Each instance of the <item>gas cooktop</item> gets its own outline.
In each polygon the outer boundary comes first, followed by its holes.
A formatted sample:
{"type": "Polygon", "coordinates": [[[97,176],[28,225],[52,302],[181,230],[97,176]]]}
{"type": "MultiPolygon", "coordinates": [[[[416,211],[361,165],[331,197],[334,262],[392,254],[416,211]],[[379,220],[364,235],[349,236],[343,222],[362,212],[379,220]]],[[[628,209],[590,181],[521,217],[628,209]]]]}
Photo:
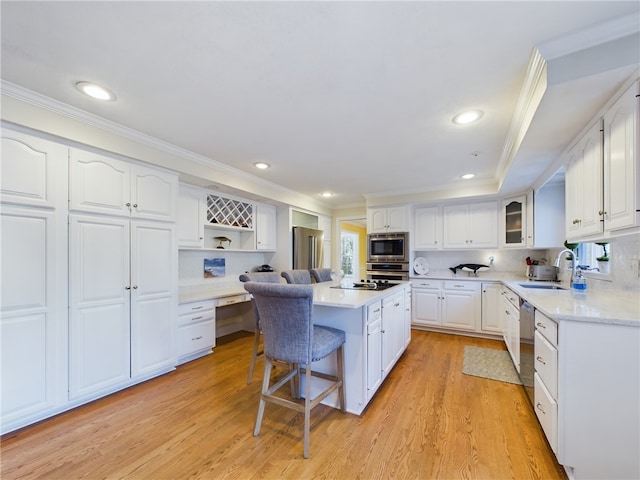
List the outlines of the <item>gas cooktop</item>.
{"type": "Polygon", "coordinates": [[[331,288],[342,289],[365,290],[370,290],[375,291],[384,290],[390,288],[399,284],[399,283],[386,280],[360,280],[360,282],[355,282],[352,284],[344,284],[331,287],[331,288]]]}

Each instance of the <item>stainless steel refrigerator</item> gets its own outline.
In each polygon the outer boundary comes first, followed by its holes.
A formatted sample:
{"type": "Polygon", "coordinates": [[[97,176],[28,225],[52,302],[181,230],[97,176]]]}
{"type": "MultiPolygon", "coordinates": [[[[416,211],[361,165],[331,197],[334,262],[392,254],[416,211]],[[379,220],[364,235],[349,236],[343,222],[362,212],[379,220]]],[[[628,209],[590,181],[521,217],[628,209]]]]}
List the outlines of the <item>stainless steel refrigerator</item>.
{"type": "Polygon", "coordinates": [[[304,269],[321,268],[323,265],[323,251],[324,235],[323,231],[304,227],[293,227],[293,269],[304,269]]]}

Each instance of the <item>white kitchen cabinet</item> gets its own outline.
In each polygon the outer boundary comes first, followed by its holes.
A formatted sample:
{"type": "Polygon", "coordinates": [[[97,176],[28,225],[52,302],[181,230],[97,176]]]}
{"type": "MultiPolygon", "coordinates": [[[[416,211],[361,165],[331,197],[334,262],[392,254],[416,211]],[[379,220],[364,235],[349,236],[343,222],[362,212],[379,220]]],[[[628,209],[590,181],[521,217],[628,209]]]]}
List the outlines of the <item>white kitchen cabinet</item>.
{"type": "Polygon", "coordinates": [[[412,290],[410,286],[404,288],[404,344],[406,348],[411,340],[412,303],[412,290]]]}
{"type": "Polygon", "coordinates": [[[386,377],[401,355],[405,347],[405,331],[404,320],[405,316],[404,307],[404,291],[401,291],[385,298],[382,303],[382,377],[386,377]]]}
{"type": "Polygon", "coordinates": [[[585,237],[599,234],[603,232],[602,216],[603,212],[603,152],[602,121],[598,120],[587,132],[568,152],[566,176],[566,236],[569,241],[580,240],[585,237]]]}
{"type": "Polygon", "coordinates": [[[176,226],[177,224],[178,246],[188,248],[202,248],[204,244],[204,227],[206,220],[206,204],[205,206],[206,191],[197,187],[181,184],[180,183],[178,196],[177,215],[176,226]]]}
{"type": "Polygon", "coordinates": [[[71,215],[69,220],[70,268],[70,340],[69,353],[70,363],[69,398],[74,400],[99,396],[172,369],[175,362],[174,336],[177,271],[174,225],[169,223],[132,221],[125,218],[71,215]]]}
{"type": "Polygon", "coordinates": [[[412,323],[416,325],[429,326],[441,326],[441,299],[442,295],[441,290],[442,282],[438,280],[414,280],[412,286],[412,323]]]}
{"type": "Polygon", "coordinates": [[[57,223],[57,217],[61,213],[51,210],[3,205],[0,214],[2,235],[1,248],[1,296],[2,300],[0,316],[1,383],[2,397],[1,407],[2,433],[10,431],[45,417],[66,402],[67,366],[67,331],[65,266],[60,263],[66,262],[64,235],[57,223]]]}
{"type": "Polygon", "coordinates": [[[481,309],[481,331],[496,334],[502,334],[501,315],[502,296],[501,294],[503,290],[501,283],[483,283],[481,284],[482,292],[481,300],[482,304],[481,309]]]}
{"type": "Polygon", "coordinates": [[[611,231],[640,226],[640,184],[638,159],[639,125],[638,119],[640,114],[639,82],[635,81],[607,111],[604,116],[604,218],[606,230],[611,231]]]}
{"type": "Polygon", "coordinates": [[[415,209],[414,216],[414,231],[411,239],[413,244],[412,249],[420,251],[425,250],[436,250],[442,248],[442,229],[441,227],[442,219],[439,206],[433,206],[429,207],[420,207],[415,209]]]}
{"type": "Polygon", "coordinates": [[[479,322],[481,307],[481,301],[480,290],[481,286],[478,282],[444,281],[442,293],[443,293],[442,326],[444,327],[465,330],[475,331],[479,322]]]}
{"type": "Polygon", "coordinates": [[[481,309],[480,282],[458,281],[417,280],[413,282],[412,300],[413,304],[412,312],[413,323],[417,325],[442,327],[450,329],[474,331],[478,328],[481,309]]]}
{"type": "Polygon", "coordinates": [[[519,311],[520,297],[507,287],[503,287],[502,298],[502,311],[501,320],[505,344],[517,371],[520,372],[520,313],[519,311]]]}
{"type": "Polygon", "coordinates": [[[479,202],[481,203],[448,205],[443,207],[443,236],[444,248],[461,249],[496,248],[498,244],[498,219],[497,202],[479,202]]]}
{"type": "Polygon", "coordinates": [[[61,198],[67,199],[67,162],[68,150],[65,146],[30,135],[3,129],[1,136],[1,155],[0,198],[3,203],[9,203],[32,206],[55,208],[61,198]]]}
{"type": "Polygon", "coordinates": [[[257,250],[268,250],[275,251],[277,247],[277,211],[275,206],[264,204],[256,204],[256,246],[257,250]]]}
{"type": "Polygon", "coordinates": [[[67,267],[67,202],[68,170],[67,147],[29,135],[3,128],[1,134],[0,177],[1,200],[0,211],[0,388],[2,400],[0,404],[0,434],[7,433],[62,411],[67,401],[68,364],[67,267]]]}
{"type": "Polygon", "coordinates": [[[122,160],[77,149],[71,147],[69,168],[70,172],[69,207],[71,211],[94,213],[171,222],[175,221],[178,189],[177,175],[158,169],[135,164],[122,160]]]}
{"type": "Polygon", "coordinates": [[[525,195],[521,195],[513,198],[506,199],[502,201],[502,240],[501,244],[503,248],[516,247],[523,247],[527,245],[527,204],[525,195]]]}
{"type": "Polygon", "coordinates": [[[409,218],[410,220],[410,207],[406,206],[395,206],[397,207],[375,208],[369,208],[367,211],[367,233],[408,232],[410,229],[409,218]]]}
{"type": "Polygon", "coordinates": [[[215,313],[216,301],[212,299],[199,301],[181,303],[178,307],[178,345],[177,349],[178,365],[211,353],[214,346],[216,337],[215,326],[216,315],[215,313]]]}
{"type": "Polygon", "coordinates": [[[366,339],[367,347],[366,378],[367,392],[366,397],[367,401],[370,400],[382,382],[383,368],[383,360],[382,347],[383,343],[382,336],[382,303],[379,301],[367,306],[367,312],[366,339]]]}

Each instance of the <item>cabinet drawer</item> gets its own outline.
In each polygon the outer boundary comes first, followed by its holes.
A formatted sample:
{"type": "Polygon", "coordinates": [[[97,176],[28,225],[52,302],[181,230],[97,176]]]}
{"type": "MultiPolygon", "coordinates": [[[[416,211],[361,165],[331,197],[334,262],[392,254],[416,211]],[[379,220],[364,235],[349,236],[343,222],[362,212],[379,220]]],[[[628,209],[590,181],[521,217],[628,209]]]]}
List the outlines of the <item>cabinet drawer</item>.
{"type": "Polygon", "coordinates": [[[204,349],[211,348],[215,343],[215,325],[213,320],[194,324],[183,326],[178,329],[178,358],[204,349]]]}
{"type": "Polygon", "coordinates": [[[412,288],[419,288],[436,289],[440,289],[442,284],[442,282],[441,281],[433,280],[415,280],[417,281],[412,281],[412,288]]]}
{"type": "Polygon", "coordinates": [[[557,403],[544,386],[537,373],[534,376],[534,394],[535,412],[542,427],[546,437],[554,453],[557,455],[557,436],[558,430],[557,411],[558,407],[557,403]]]}
{"type": "Polygon", "coordinates": [[[555,347],[540,334],[540,332],[535,332],[534,354],[535,358],[534,362],[535,370],[553,398],[557,398],[557,376],[558,368],[557,363],[558,353],[555,347]]]}
{"type": "Polygon", "coordinates": [[[244,302],[252,300],[250,294],[242,294],[226,297],[221,298],[217,300],[217,306],[220,307],[231,305],[244,302]]]}
{"type": "Polygon", "coordinates": [[[214,310],[206,310],[202,311],[196,311],[189,314],[183,315],[178,316],[178,326],[193,324],[198,322],[209,321],[213,321],[215,317],[214,310]]]}
{"type": "Polygon", "coordinates": [[[479,291],[481,287],[481,283],[479,282],[450,281],[445,281],[443,288],[446,290],[462,290],[475,291],[479,291]]]}
{"type": "Polygon", "coordinates": [[[381,318],[381,314],[382,310],[380,301],[376,302],[367,306],[367,323],[370,323],[376,320],[381,318]]]}
{"type": "Polygon", "coordinates": [[[535,313],[535,322],[536,330],[540,332],[545,338],[555,346],[559,345],[558,344],[558,328],[557,323],[550,319],[548,317],[536,310],[535,313]]]}
{"type": "Polygon", "coordinates": [[[211,299],[212,300],[195,301],[197,302],[180,303],[178,306],[178,315],[184,315],[207,310],[213,310],[215,307],[215,300],[211,299]]]}

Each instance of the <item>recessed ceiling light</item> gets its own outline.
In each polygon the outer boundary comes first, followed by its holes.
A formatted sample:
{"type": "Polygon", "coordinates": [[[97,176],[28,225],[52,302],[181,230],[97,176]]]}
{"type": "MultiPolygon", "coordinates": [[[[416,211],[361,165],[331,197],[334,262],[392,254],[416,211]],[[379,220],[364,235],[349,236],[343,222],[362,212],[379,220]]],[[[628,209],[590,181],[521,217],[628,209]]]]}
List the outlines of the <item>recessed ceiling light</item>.
{"type": "Polygon", "coordinates": [[[483,116],[483,112],[479,110],[472,110],[470,111],[462,112],[453,117],[452,121],[454,124],[461,125],[469,124],[478,120],[483,116]]]}
{"type": "Polygon", "coordinates": [[[326,198],[334,196],[333,195],[333,193],[329,192],[324,192],[320,194],[321,196],[326,198]]]}
{"type": "Polygon", "coordinates": [[[116,97],[114,93],[105,88],[93,83],[84,81],[80,81],[75,84],[76,89],[85,94],[93,98],[106,101],[112,101],[116,99],[116,97]]]}
{"type": "Polygon", "coordinates": [[[270,164],[269,164],[265,162],[256,162],[253,164],[256,168],[261,169],[266,169],[270,168],[270,164]]]}
{"type": "Polygon", "coordinates": [[[465,174],[460,177],[463,179],[470,179],[476,176],[474,175],[476,174],[470,173],[466,174],[465,174]]]}

